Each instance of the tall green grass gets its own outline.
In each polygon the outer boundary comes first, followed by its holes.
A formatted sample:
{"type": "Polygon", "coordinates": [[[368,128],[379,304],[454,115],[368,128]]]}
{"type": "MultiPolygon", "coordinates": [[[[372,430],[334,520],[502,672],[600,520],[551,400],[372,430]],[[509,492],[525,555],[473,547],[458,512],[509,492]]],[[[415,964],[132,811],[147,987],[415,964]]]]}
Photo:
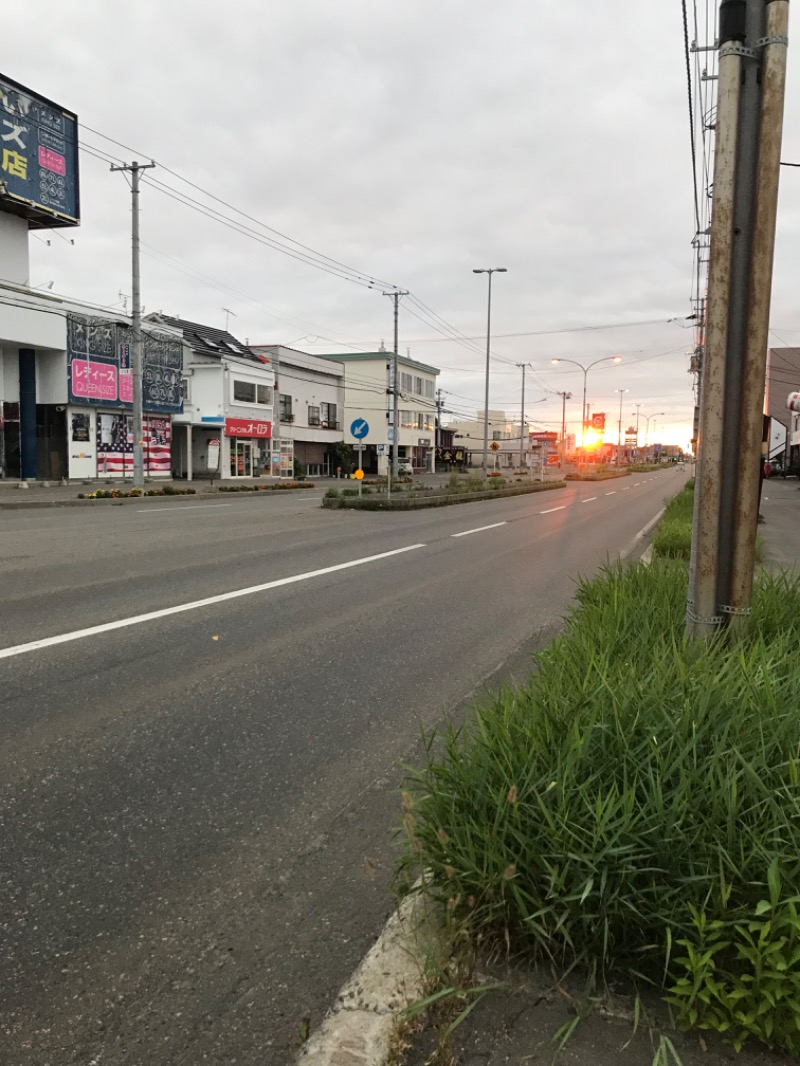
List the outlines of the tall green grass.
{"type": "Polygon", "coordinates": [[[404,799],[402,881],[427,872],[426,888],[475,933],[498,937],[512,948],[566,967],[578,961],[605,977],[621,966],[659,984],[667,981],[669,946],[693,934],[692,908],[729,923],[749,918],[767,893],[768,870],[777,868],[786,898],[800,893],[800,586],[786,576],[759,575],[748,627],[736,645],[687,643],[683,634],[687,576],[682,564],[658,560],[654,566],[612,567],[578,587],[578,604],[557,641],[536,657],[536,670],[525,688],[505,690],[482,705],[463,728],[448,726],[429,737],[426,764],[410,771],[404,799]]]}
{"type": "Polygon", "coordinates": [[[662,557],[689,559],[691,552],[692,528],[694,497],[694,479],[686,483],[678,493],[667,503],[664,515],[652,539],[653,554],[662,557]]]}

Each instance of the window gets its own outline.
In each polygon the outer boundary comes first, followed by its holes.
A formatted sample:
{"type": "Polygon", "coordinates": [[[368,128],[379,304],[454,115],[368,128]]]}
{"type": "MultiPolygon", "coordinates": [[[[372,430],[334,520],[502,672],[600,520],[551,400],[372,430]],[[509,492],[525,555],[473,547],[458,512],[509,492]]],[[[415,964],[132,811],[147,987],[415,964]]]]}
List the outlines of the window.
{"type": "Polygon", "coordinates": [[[432,414],[430,412],[426,412],[424,418],[424,429],[427,431],[432,431],[434,427],[432,414]]]}
{"type": "Polygon", "coordinates": [[[413,389],[413,379],[411,374],[403,372],[400,375],[401,391],[411,392],[413,389]]]}
{"type": "Polygon", "coordinates": [[[417,412],[416,417],[415,428],[420,429],[420,430],[424,428],[424,421],[425,417],[423,413],[417,412]]]}
{"type": "Polygon", "coordinates": [[[408,410],[400,410],[399,414],[400,418],[400,424],[401,428],[413,428],[415,423],[414,420],[414,413],[408,410]]]}
{"type": "Polygon", "coordinates": [[[233,384],[233,398],[234,402],[243,403],[256,403],[256,386],[254,382],[245,381],[234,379],[233,384]]]}
{"type": "Polygon", "coordinates": [[[320,426],[320,406],[308,406],[308,426],[320,426]]]}
{"type": "Polygon", "coordinates": [[[259,384],[254,381],[250,381],[234,378],[232,385],[233,402],[238,403],[265,406],[273,406],[273,386],[259,384]]]}
{"type": "Polygon", "coordinates": [[[281,422],[293,422],[292,403],[292,399],[291,395],[285,394],[279,394],[279,417],[281,422]]]}
{"type": "Polygon", "coordinates": [[[496,430],[492,430],[492,441],[498,441],[502,440],[502,431],[496,430]]]}
{"type": "Polygon", "coordinates": [[[424,380],[424,394],[426,398],[434,398],[434,382],[431,380],[424,380]]]}
{"type": "Polygon", "coordinates": [[[414,379],[414,392],[418,395],[423,395],[423,379],[417,375],[414,379]]]}
{"type": "Polygon", "coordinates": [[[183,402],[188,402],[190,399],[190,389],[189,378],[183,375],[181,385],[181,393],[183,402]]]}
{"type": "Polygon", "coordinates": [[[320,404],[321,420],[324,428],[335,429],[337,424],[337,404],[325,403],[320,404]]]}

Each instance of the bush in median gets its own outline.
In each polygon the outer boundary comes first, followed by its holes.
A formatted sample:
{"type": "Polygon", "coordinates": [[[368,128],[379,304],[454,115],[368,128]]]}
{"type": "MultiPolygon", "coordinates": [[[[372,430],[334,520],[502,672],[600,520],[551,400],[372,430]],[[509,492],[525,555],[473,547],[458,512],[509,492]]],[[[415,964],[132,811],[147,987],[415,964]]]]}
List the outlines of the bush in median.
{"type": "Polygon", "coordinates": [[[683,1024],[729,1030],[737,1044],[749,1033],[797,1053],[800,1044],[791,1006],[800,992],[800,924],[796,908],[800,885],[800,666],[796,652],[800,631],[800,578],[759,575],[751,614],[735,647],[718,640],[699,645],[685,640],[686,571],[681,563],[658,561],[653,566],[613,567],[578,588],[578,605],[560,638],[536,658],[536,671],[525,688],[505,690],[481,705],[465,728],[447,727],[429,739],[428,762],[410,775],[405,799],[403,877],[427,871],[426,888],[474,935],[487,935],[563,969],[578,961],[600,978],[633,971],[669,993],[683,1024]]]}

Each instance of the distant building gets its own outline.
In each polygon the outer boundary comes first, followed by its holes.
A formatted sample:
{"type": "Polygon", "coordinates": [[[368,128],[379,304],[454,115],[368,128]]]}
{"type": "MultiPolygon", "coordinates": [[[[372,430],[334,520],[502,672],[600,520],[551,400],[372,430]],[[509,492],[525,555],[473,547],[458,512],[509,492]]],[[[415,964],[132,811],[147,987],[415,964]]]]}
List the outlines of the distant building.
{"type": "Polygon", "coordinates": [[[785,449],[786,454],[781,456],[779,450],[770,451],[770,458],[781,458],[786,469],[800,467],[800,415],[790,412],[786,407],[786,398],[790,392],[800,390],[800,348],[795,347],[769,348],[767,359],[765,394],[765,413],[772,419],[782,424],[785,428],[785,435],[778,433],[773,435],[777,441],[783,436],[786,442],[785,449]]]}
{"type": "Polygon", "coordinates": [[[366,446],[361,459],[362,467],[366,473],[384,474],[388,471],[394,432],[398,435],[399,460],[416,471],[435,470],[436,386],[439,369],[398,355],[399,397],[398,409],[399,427],[393,427],[393,401],[391,372],[393,355],[382,347],[378,352],[325,354],[320,358],[344,364],[344,412],[342,423],[345,444],[355,444],[357,440],[350,430],[354,423],[366,422],[368,430],[360,439],[366,446]]]}

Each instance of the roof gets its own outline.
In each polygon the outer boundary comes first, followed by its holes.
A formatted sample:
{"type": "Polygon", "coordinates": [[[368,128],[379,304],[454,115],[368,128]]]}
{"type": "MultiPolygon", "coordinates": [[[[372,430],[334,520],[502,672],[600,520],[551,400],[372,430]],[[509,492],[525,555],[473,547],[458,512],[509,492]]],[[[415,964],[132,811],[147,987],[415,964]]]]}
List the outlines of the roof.
{"type": "Polygon", "coordinates": [[[220,358],[224,356],[232,356],[256,363],[263,363],[264,359],[257,356],[245,345],[227,331],[161,314],[147,316],[147,321],[161,323],[181,331],[186,342],[190,344],[193,350],[204,355],[220,358]]]}
{"type": "MultiPolygon", "coordinates": [[[[346,364],[352,362],[380,361],[385,363],[393,358],[393,353],[386,350],[369,353],[315,353],[320,358],[338,361],[346,364]]],[[[398,353],[398,364],[425,372],[435,376],[440,373],[439,369],[416,361],[398,353]]]]}

